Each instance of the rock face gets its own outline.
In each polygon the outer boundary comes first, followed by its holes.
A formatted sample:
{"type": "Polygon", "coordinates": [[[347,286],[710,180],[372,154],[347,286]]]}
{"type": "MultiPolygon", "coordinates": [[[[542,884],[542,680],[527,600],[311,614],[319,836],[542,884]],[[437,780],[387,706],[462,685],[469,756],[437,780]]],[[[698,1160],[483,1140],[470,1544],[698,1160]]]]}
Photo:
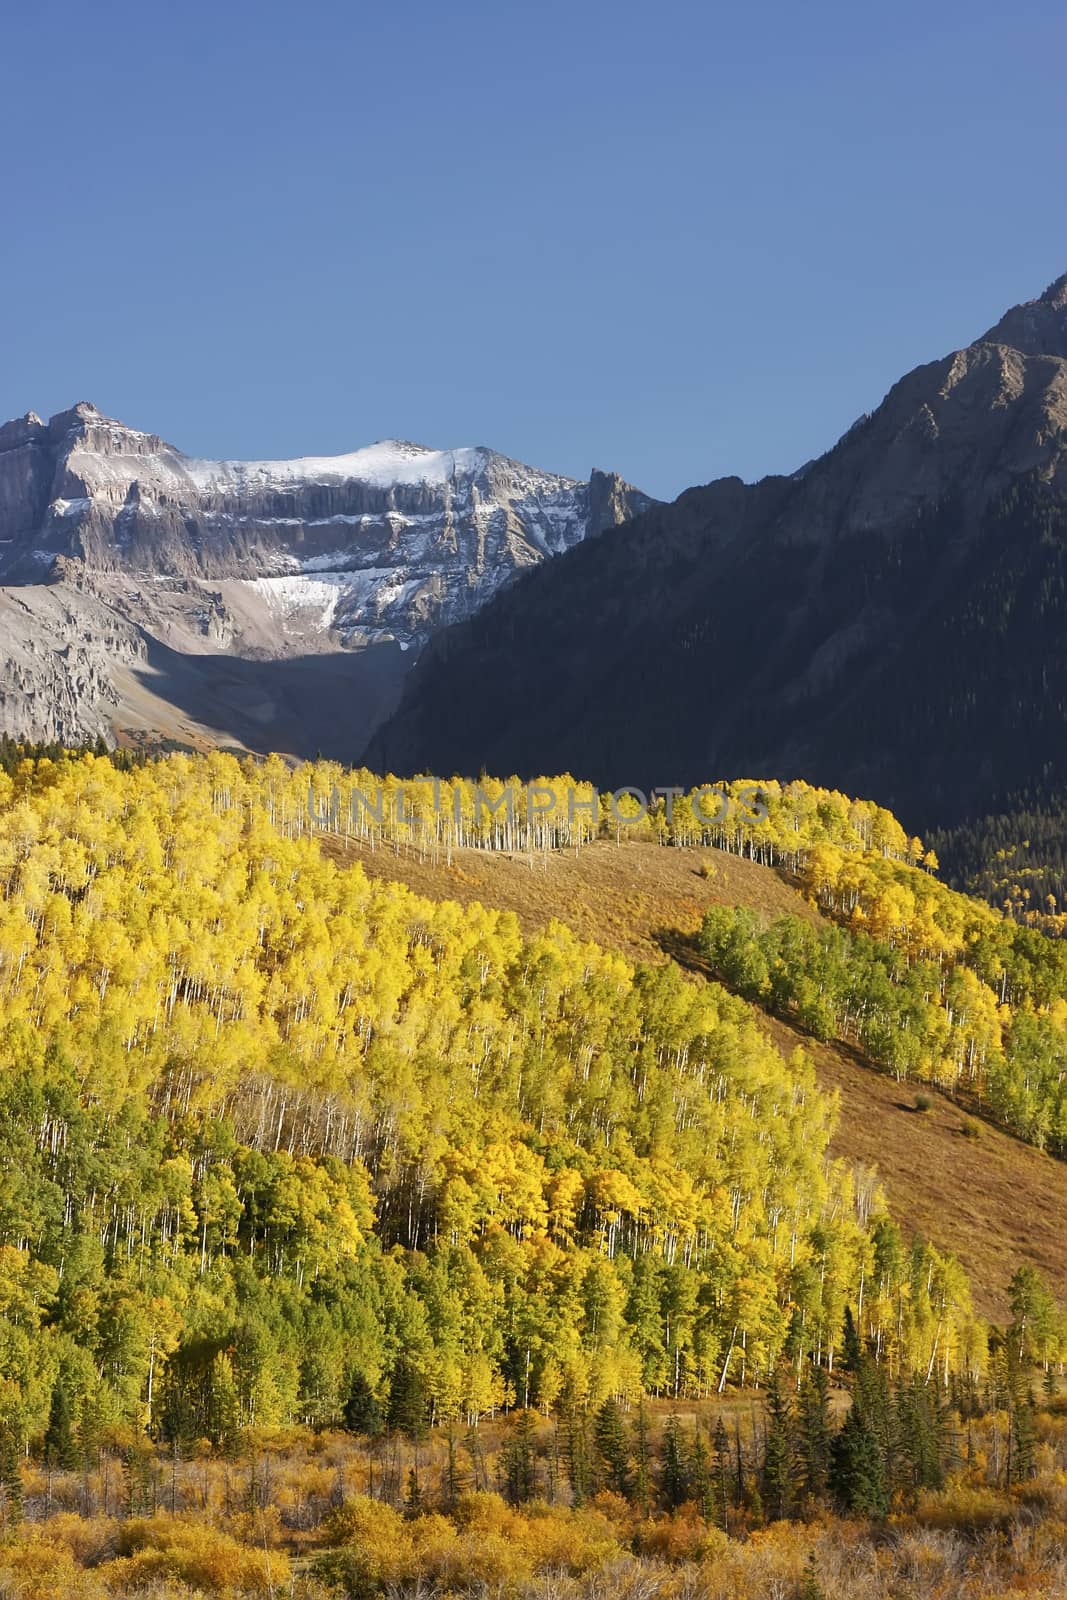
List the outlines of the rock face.
{"type": "Polygon", "coordinates": [[[731,478],[696,489],[628,524],[610,542],[579,547],[434,641],[407,682],[399,710],[375,737],[368,759],[396,770],[579,772],[603,785],[697,783],[744,774],[804,778],[897,805],[916,826],[951,821],[1008,803],[1014,792],[1049,793],[1067,780],[1067,294],[1067,275],[1035,301],[1015,308],[973,345],[909,373],[826,454],[794,475],[748,485],[731,478]]]}
{"type": "Polygon", "coordinates": [[[116,667],[132,668],[146,660],[146,645],[138,630],[122,620],[106,604],[56,586],[0,590],[0,648],[4,660],[0,684],[0,733],[72,744],[108,735],[121,697],[115,681],[116,667]]]}
{"type": "Polygon", "coordinates": [[[648,508],[653,502],[614,475],[596,472],[585,484],[531,468],[482,447],[440,452],[390,440],[343,456],[253,462],[208,461],[189,458],[155,435],[128,428],[84,402],[45,421],[31,413],[0,428],[0,584],[9,615],[4,716],[9,731],[38,736],[98,731],[102,717],[121,725],[122,697],[108,680],[115,639],[124,665],[148,654],[152,640],[181,655],[277,663],[324,653],[375,650],[416,654],[438,627],[468,617],[519,573],[648,508]],[[95,656],[95,668],[64,666],[71,633],[95,656]]]}

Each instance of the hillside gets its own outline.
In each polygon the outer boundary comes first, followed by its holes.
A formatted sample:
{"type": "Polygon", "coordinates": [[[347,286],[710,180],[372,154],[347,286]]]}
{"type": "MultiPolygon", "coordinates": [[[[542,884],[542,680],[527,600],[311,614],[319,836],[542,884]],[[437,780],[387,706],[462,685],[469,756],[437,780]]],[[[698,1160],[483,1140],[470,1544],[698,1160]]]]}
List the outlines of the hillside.
{"type": "MultiPolygon", "coordinates": [[[[1067,1165],[985,1123],[980,1140],[961,1136],[961,1108],[932,1088],[930,1112],[916,1113],[914,1089],[872,1069],[855,1051],[815,1041],[784,1021],[761,1015],[763,1024],[786,1059],[799,1045],[812,1056],[820,1086],[838,1095],[840,1112],[831,1142],[833,1152],[859,1168],[876,1170],[900,1225],[955,1253],[970,1275],[976,1305],[987,1315],[1003,1322],[1008,1315],[1005,1262],[1029,1260],[1067,1297],[1067,1165]]],[[[452,863],[421,861],[415,853],[322,839],[322,848],[337,860],[358,861],[370,875],[401,881],[426,897],[489,905],[515,912],[526,933],[533,933],[553,917],[635,960],[664,960],[666,951],[699,969],[690,941],[709,905],[749,906],[768,919],[791,915],[821,921],[809,903],[769,868],[722,851],[597,842],[580,850],[535,859],[475,850],[458,850],[452,863]],[[701,876],[707,862],[713,876],[701,876]]]]}
{"type": "Polygon", "coordinates": [[[827,1156],[833,1106],[800,1055],[785,1062],[742,1001],[663,962],[639,967],[555,921],[527,935],[511,911],[430,899],[321,852],[307,812],[307,773],[216,754],[115,767],[105,756],[21,764],[0,775],[0,1327],[12,1410],[0,1412],[0,1445],[39,1443],[57,1405],[82,1428],[135,1424],[184,1449],[256,1426],[335,1425],[362,1394],[403,1430],[580,1395],[582,1405],[649,1394],[702,1397],[765,1375],[788,1347],[834,1361],[845,1304],[864,1302],[860,1324],[896,1362],[976,1374],[987,1339],[960,1266],[928,1243],[913,1255],[875,1195],[855,1192],[846,1165],[827,1156]]]}
{"type": "MultiPolygon", "coordinates": [[[[0,764],[0,1501],[3,1579],[17,1596],[143,1592],[171,1579],[205,1593],[377,1595],[477,1591],[490,1568],[506,1594],[542,1592],[517,1581],[600,1574],[606,1594],[657,1571],[678,1594],[699,1561],[724,1579],[799,1594],[838,1561],[844,1600],[857,1548],[880,1549],[893,1510],[893,1574],[914,1564],[901,1517],[938,1529],[942,1564],[979,1585],[1009,1519],[1046,1502],[1048,1547],[1013,1560],[1013,1573],[1059,1580],[1054,1501],[1063,1459],[1058,1370],[1067,1355],[1059,1165],[991,1132],[957,1141],[946,1100],[921,1114],[890,1079],[760,1017],[739,993],[761,985],[763,945],[776,951],[769,1001],[812,1017],[806,959],[910,956],[941,940],[945,1005],[927,1004],[939,1044],[922,1069],[951,1073],[974,1028],[959,997],[983,992],[975,961],[1004,956],[1002,1042],[973,1068],[1012,1074],[1017,1018],[1059,1037],[1066,985],[1051,942],[938,885],[923,847],[876,804],[803,787],[732,786],[715,821],[684,795],[672,813],[622,821],[583,784],[542,782],[511,815],[494,780],[399,787],[358,771],[211,756],[22,755],[5,743],[0,764]],[[781,876],[788,870],[815,895],[823,915],[781,876]],[[884,1161],[890,1204],[869,1165],[884,1161]]],[[[862,969],[869,1019],[900,999],[876,962],[862,969]]]]}
{"type": "Polygon", "coordinates": [[[749,485],[729,478],[695,489],[631,522],[607,545],[588,544],[525,578],[471,621],[446,631],[419,663],[394,714],[364,757],[377,771],[583,771],[601,787],[682,783],[751,771],[877,796],[915,830],[1002,810],[1010,794],[1051,794],[1067,782],[1062,726],[1067,712],[1067,657],[1062,620],[1067,579],[1067,275],[969,346],[910,372],[824,456],[797,473],[749,485]]]}

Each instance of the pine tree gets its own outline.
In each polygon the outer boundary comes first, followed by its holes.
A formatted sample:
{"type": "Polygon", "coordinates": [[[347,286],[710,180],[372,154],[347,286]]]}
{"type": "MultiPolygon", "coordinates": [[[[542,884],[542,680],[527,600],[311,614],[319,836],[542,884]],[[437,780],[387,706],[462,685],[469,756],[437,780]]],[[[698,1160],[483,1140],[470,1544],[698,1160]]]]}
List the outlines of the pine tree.
{"type": "Polygon", "coordinates": [[[214,1444],[225,1452],[232,1454],[236,1448],[240,1425],[239,1396],[229,1356],[220,1353],[212,1360],[208,1381],[208,1435],[214,1444]]]}
{"type": "Polygon", "coordinates": [[[789,1407],[784,1397],[778,1372],[774,1370],[767,1389],[767,1421],[761,1489],[765,1510],[770,1520],[783,1520],[789,1516],[793,1500],[793,1459],[792,1420],[789,1407]]]}
{"type": "Polygon", "coordinates": [[[704,1520],[710,1523],[715,1521],[715,1492],[709,1455],[701,1424],[698,1419],[694,1426],[693,1438],[688,1454],[687,1466],[691,1499],[696,1503],[704,1520]]]}
{"type": "Polygon", "coordinates": [[[712,1439],[714,1486],[714,1522],[725,1532],[729,1532],[730,1486],[730,1450],[729,1437],[721,1414],[717,1419],[712,1439]]]}
{"type": "Polygon", "coordinates": [[[881,1468],[881,1480],[887,1497],[891,1497],[894,1488],[900,1479],[902,1469],[897,1415],[885,1367],[872,1358],[864,1356],[860,1361],[854,1388],[854,1403],[859,1409],[878,1446],[881,1468]]]}
{"type": "Polygon", "coordinates": [[[832,1434],[829,1400],[829,1382],[825,1369],[811,1362],[804,1370],[800,1388],[797,1419],[797,1437],[800,1487],[805,1498],[814,1505],[822,1504],[828,1491],[831,1460],[832,1434]]]}
{"type": "Polygon", "coordinates": [[[862,1344],[850,1307],[845,1307],[843,1333],[843,1345],[841,1365],[846,1371],[855,1372],[859,1371],[863,1358],[862,1344]]]}
{"type": "Polygon", "coordinates": [[[661,1477],[661,1491],[664,1502],[669,1510],[675,1510],[689,1498],[690,1490],[689,1477],[682,1446],[680,1423],[676,1414],[672,1413],[669,1417],[664,1429],[661,1477]]]}
{"type": "Polygon", "coordinates": [[[1028,1395],[1013,1404],[1010,1416],[1012,1440],[1010,1459],[1009,1483],[1019,1483],[1027,1481],[1035,1475],[1036,1467],[1035,1457],[1037,1438],[1035,1407],[1032,1395],[1028,1395]]]}
{"type": "Polygon", "coordinates": [[[568,1381],[560,1397],[558,1412],[563,1438],[563,1456],[574,1506],[580,1506],[589,1494],[591,1486],[591,1476],[586,1412],[578,1401],[572,1384],[568,1381]]]}
{"type": "Polygon", "coordinates": [[[469,1427],[466,1432],[463,1443],[472,1465],[475,1491],[487,1492],[489,1488],[489,1476],[484,1448],[476,1427],[469,1427]]]}
{"type": "Polygon", "coordinates": [[[638,1405],[633,1424],[634,1459],[633,1498],[645,1518],[651,1513],[651,1458],[647,1412],[643,1396],[638,1405]]]}
{"type": "Polygon", "coordinates": [[[395,1365],[390,1385],[387,1423],[390,1430],[402,1432],[415,1441],[425,1437],[428,1425],[429,1400],[425,1376],[408,1356],[401,1354],[395,1365]]]}
{"type": "Polygon", "coordinates": [[[810,1551],[808,1556],[797,1594],[797,1600],[826,1600],[825,1591],[819,1581],[814,1551],[810,1551]]]}
{"type": "Polygon", "coordinates": [[[516,1414],[510,1435],[502,1453],[506,1497],[512,1505],[519,1505],[533,1498],[537,1487],[536,1458],[536,1438],[532,1412],[524,1407],[516,1414]]]}
{"type": "Polygon", "coordinates": [[[628,1495],[630,1483],[629,1457],[627,1432],[620,1408],[614,1399],[609,1398],[598,1411],[594,1424],[594,1441],[605,1468],[607,1485],[616,1493],[624,1497],[628,1495]]]}
{"type": "Polygon", "coordinates": [[[374,1438],[381,1433],[383,1425],[381,1407],[368,1381],[362,1372],[358,1371],[353,1374],[343,1412],[345,1426],[350,1432],[374,1438]]]}
{"type": "Polygon", "coordinates": [[[49,1419],[44,1438],[44,1464],[50,1470],[73,1471],[77,1464],[77,1451],[74,1436],[72,1413],[68,1392],[61,1378],[53,1386],[50,1406],[49,1419]]]}
{"type": "Polygon", "coordinates": [[[911,1488],[938,1489],[943,1484],[943,1435],[945,1420],[938,1396],[932,1384],[925,1381],[921,1375],[915,1374],[910,1380],[902,1382],[898,1389],[896,1409],[897,1432],[902,1460],[902,1474],[911,1488]]]}
{"type": "Polygon", "coordinates": [[[0,1488],[3,1494],[5,1527],[10,1531],[21,1524],[23,1513],[23,1492],[19,1461],[20,1443],[15,1423],[11,1417],[5,1416],[0,1421],[0,1488]]]}
{"type": "Polygon", "coordinates": [[[444,1487],[445,1504],[450,1510],[454,1509],[466,1486],[464,1476],[460,1466],[457,1452],[455,1430],[450,1422],[446,1431],[447,1454],[444,1487]]]}
{"type": "Polygon", "coordinates": [[[844,1424],[833,1442],[830,1481],[832,1490],[843,1509],[859,1515],[882,1517],[888,1512],[889,1500],[885,1480],[883,1458],[877,1431],[858,1401],[854,1400],[844,1424]]]}

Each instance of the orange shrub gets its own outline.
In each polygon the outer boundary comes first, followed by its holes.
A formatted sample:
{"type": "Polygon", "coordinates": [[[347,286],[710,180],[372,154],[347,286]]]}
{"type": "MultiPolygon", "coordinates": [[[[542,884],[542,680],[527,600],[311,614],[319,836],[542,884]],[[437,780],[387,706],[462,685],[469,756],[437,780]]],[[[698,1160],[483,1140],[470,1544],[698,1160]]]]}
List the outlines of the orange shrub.
{"type": "Polygon", "coordinates": [[[59,1512],[47,1519],[40,1527],[40,1536],[50,1544],[64,1547],[81,1566],[95,1566],[115,1554],[118,1523],[113,1518],[95,1517],[84,1517],[72,1512],[59,1512]]]}
{"type": "Polygon", "coordinates": [[[617,1532],[603,1511],[594,1507],[572,1510],[535,1505],[528,1508],[520,1533],[520,1543],[533,1570],[538,1573],[563,1572],[578,1575],[603,1565],[622,1554],[617,1532]]]}
{"type": "Polygon", "coordinates": [[[661,1518],[644,1523],[639,1531],[638,1541],[641,1552],[673,1564],[699,1561],[719,1553],[727,1544],[726,1536],[713,1526],[709,1526],[692,1506],[684,1506],[675,1516],[661,1518]]]}
{"type": "Polygon", "coordinates": [[[289,1560],[279,1552],[243,1547],[236,1539],[199,1521],[159,1516],[135,1519],[123,1524],[119,1537],[120,1557],[102,1569],[112,1590],[147,1588],[152,1583],[174,1579],[206,1592],[229,1591],[242,1595],[268,1595],[290,1582],[289,1560]]]}
{"type": "Polygon", "coordinates": [[[317,1564],[317,1571],[332,1581],[340,1581],[357,1591],[361,1588],[371,1593],[388,1585],[403,1583],[414,1577],[417,1571],[414,1542],[410,1526],[394,1509],[380,1501],[363,1496],[355,1496],[330,1513],[323,1523],[323,1533],[326,1540],[340,1545],[342,1549],[324,1556],[317,1564]]]}
{"type": "Polygon", "coordinates": [[[62,1546],[52,1546],[35,1533],[0,1550],[0,1595],[16,1600],[55,1600],[61,1596],[66,1600],[108,1600],[108,1591],[97,1575],[84,1572],[76,1563],[69,1550],[62,1546]]]}

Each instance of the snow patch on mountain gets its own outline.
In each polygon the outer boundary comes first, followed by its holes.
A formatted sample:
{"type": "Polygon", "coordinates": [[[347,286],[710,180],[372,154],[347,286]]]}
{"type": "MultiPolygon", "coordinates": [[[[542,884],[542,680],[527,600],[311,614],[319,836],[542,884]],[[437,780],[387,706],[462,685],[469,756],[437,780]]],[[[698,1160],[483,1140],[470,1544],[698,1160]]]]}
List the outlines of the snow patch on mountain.
{"type": "Polygon", "coordinates": [[[353,480],[380,488],[424,484],[438,486],[477,474],[491,453],[479,447],[437,451],[403,441],[385,440],[353,452],[331,456],[255,461],[215,461],[183,458],[183,468],[197,488],[213,491],[255,492],[265,488],[283,488],[296,483],[336,483],[353,480]]]}
{"type": "Polygon", "coordinates": [[[439,450],[394,438],[338,455],[240,461],[189,457],[157,435],[130,428],[82,402],[45,422],[32,413],[0,427],[0,585],[40,585],[44,580],[96,600],[169,652],[169,674],[179,656],[228,657],[259,663],[366,650],[395,661],[397,648],[416,654],[437,629],[468,617],[521,572],[648,507],[648,500],[613,475],[594,473],[586,483],[531,467],[481,446],[439,450]]]}

